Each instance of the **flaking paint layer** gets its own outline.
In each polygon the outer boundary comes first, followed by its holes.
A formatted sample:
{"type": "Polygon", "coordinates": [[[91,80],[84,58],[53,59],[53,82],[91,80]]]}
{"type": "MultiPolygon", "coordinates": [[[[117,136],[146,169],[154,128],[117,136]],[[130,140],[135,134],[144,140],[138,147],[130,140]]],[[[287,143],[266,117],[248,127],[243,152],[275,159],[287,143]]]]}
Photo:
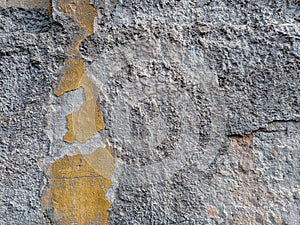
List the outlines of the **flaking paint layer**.
{"type": "MultiPolygon", "coordinates": [[[[108,224],[109,210],[111,203],[107,200],[105,196],[112,183],[111,178],[114,171],[114,158],[110,147],[99,148],[94,152],[88,155],[78,154],[74,156],[65,156],[51,165],[48,173],[49,179],[49,188],[46,192],[42,200],[43,209],[45,213],[52,211],[51,219],[57,224],[108,224]]],[[[91,6],[88,0],[62,0],[58,2],[58,9],[67,14],[73,18],[83,30],[82,35],[74,37],[74,41],[67,54],[68,58],[65,63],[65,73],[59,84],[54,89],[55,96],[60,96],[67,92],[81,88],[84,90],[85,100],[79,111],[67,115],[68,128],[68,132],[64,137],[65,142],[72,143],[76,140],[83,143],[90,139],[92,136],[105,127],[103,118],[103,114],[99,107],[99,103],[95,96],[94,89],[94,85],[87,75],[84,61],[81,57],[79,51],[79,45],[86,37],[94,32],[94,19],[97,14],[96,9],[91,6]]]]}
{"type": "Polygon", "coordinates": [[[65,66],[65,73],[61,81],[55,89],[54,93],[58,96],[60,96],[69,91],[75,90],[81,87],[83,87],[86,101],[82,106],[79,111],[73,113],[67,116],[68,126],[68,133],[64,136],[64,140],[69,143],[72,143],[76,140],[83,143],[90,139],[92,136],[105,127],[102,113],[94,93],[94,85],[88,77],[86,73],[85,64],[79,53],[79,45],[86,37],[94,32],[94,19],[97,14],[97,10],[92,6],[88,0],[62,0],[58,2],[59,10],[67,14],[73,18],[84,31],[82,35],[74,38],[74,42],[69,51],[69,57],[66,61],[65,66]]]}
{"type": "Polygon", "coordinates": [[[80,225],[91,224],[108,224],[109,208],[111,207],[111,203],[106,199],[105,195],[112,184],[111,177],[114,170],[114,158],[112,155],[112,150],[109,146],[105,148],[98,148],[95,152],[86,155],[80,154],[73,156],[66,155],[62,159],[58,160],[52,164],[48,172],[49,180],[49,188],[43,198],[42,202],[44,211],[51,210],[54,214],[54,224],[76,224],[80,225]]]}
{"type": "Polygon", "coordinates": [[[84,89],[85,99],[86,99],[85,103],[81,106],[80,110],[71,114],[67,115],[68,127],[68,133],[64,136],[64,140],[69,143],[72,143],[76,140],[83,143],[90,139],[92,136],[105,127],[102,111],[100,110],[99,105],[94,94],[94,85],[91,81],[87,76],[85,70],[85,65],[82,59],[75,59],[74,58],[67,60],[66,72],[58,87],[55,90],[55,94],[59,96],[66,92],[77,89],[81,87],[84,89]]]}
{"type": "Polygon", "coordinates": [[[97,10],[90,4],[90,0],[59,0],[58,2],[58,6],[59,10],[65,13],[74,18],[75,22],[76,21],[80,27],[84,28],[88,35],[89,35],[93,34],[94,30],[94,19],[97,15],[97,10]]]}

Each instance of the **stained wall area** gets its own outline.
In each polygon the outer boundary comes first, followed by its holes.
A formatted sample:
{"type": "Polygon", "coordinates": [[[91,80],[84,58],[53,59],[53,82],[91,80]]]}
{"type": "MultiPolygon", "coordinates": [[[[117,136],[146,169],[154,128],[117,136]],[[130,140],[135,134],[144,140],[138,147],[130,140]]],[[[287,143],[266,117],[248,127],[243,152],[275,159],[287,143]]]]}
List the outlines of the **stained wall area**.
{"type": "Polygon", "coordinates": [[[152,0],[61,0],[25,1],[10,0],[0,2],[0,186],[0,224],[76,224],[153,225],[252,224],[298,225],[300,220],[300,179],[299,175],[300,129],[300,3],[292,0],[258,1],[152,0]]]}

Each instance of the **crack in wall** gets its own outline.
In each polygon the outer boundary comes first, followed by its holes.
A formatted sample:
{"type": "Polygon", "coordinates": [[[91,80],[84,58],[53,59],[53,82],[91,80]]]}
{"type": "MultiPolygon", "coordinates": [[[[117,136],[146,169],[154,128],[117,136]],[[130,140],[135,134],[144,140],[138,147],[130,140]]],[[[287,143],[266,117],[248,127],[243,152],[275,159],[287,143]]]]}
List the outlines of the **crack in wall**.
{"type": "Polygon", "coordinates": [[[231,134],[226,136],[228,137],[235,138],[242,137],[253,134],[261,132],[267,133],[271,133],[275,132],[284,131],[286,131],[282,129],[284,128],[277,128],[279,124],[295,123],[299,123],[300,121],[300,116],[299,118],[298,115],[294,118],[296,119],[282,120],[274,120],[267,123],[265,127],[261,127],[257,129],[247,133],[243,135],[231,134]]]}

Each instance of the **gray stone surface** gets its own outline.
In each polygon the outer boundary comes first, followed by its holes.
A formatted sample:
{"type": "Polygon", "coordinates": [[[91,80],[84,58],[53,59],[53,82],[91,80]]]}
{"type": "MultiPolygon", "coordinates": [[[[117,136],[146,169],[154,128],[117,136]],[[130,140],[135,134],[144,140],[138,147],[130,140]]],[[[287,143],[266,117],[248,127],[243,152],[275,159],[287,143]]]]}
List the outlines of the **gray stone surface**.
{"type": "Polygon", "coordinates": [[[49,220],[42,214],[40,200],[46,180],[44,174],[50,164],[65,154],[86,153],[107,142],[111,143],[117,156],[113,185],[107,196],[112,203],[109,224],[123,225],[172,224],[281,224],[298,225],[299,219],[300,82],[299,1],[200,1],[196,0],[108,1],[93,0],[93,4],[99,9],[99,16],[96,20],[95,33],[81,44],[80,51],[87,64],[87,73],[96,86],[104,116],[106,128],[84,144],[75,143],[75,148],[63,142],[62,137],[66,131],[66,115],[74,110],[83,102],[81,89],[66,94],[58,98],[53,95],[52,88],[62,75],[65,53],[78,29],[74,22],[56,11],[54,19],[43,10],[0,9],[0,125],[0,195],[0,224],[49,224],[49,220]]]}
{"type": "Polygon", "coordinates": [[[64,47],[67,46],[68,34],[64,28],[54,24],[48,12],[34,9],[25,11],[21,9],[0,9],[0,81],[1,85],[0,96],[0,190],[1,199],[0,204],[0,224],[42,224],[44,220],[41,207],[42,188],[46,181],[44,175],[45,170],[48,165],[43,165],[43,160],[51,154],[51,142],[47,131],[49,123],[47,117],[50,111],[49,105],[53,87],[57,79],[57,69],[64,64],[64,47]]]}

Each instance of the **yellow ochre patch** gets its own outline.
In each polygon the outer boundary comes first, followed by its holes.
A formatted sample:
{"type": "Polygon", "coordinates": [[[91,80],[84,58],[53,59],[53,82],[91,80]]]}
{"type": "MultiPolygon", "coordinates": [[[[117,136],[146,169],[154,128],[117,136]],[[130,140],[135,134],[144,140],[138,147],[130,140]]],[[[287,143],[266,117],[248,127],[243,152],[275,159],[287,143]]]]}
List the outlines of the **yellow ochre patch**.
{"type": "Polygon", "coordinates": [[[49,188],[42,200],[43,211],[53,211],[53,217],[54,224],[64,225],[75,224],[81,225],[92,224],[99,224],[104,225],[108,224],[109,210],[111,203],[106,199],[105,195],[112,184],[111,179],[114,168],[114,158],[112,155],[112,150],[109,146],[105,148],[98,148],[95,152],[86,155],[80,154],[73,156],[65,156],[61,159],[53,163],[48,171],[49,175],[49,188]]]}
{"type": "MultiPolygon", "coordinates": [[[[108,224],[109,210],[111,204],[106,198],[106,194],[112,183],[111,178],[114,171],[115,163],[111,147],[99,148],[94,152],[86,155],[80,154],[73,156],[67,155],[53,163],[48,170],[49,186],[45,194],[42,199],[43,212],[47,214],[54,224],[63,225],[76,224],[80,225],[93,224],[108,224]]],[[[87,75],[84,61],[81,57],[79,51],[79,45],[86,37],[94,32],[94,19],[97,14],[96,9],[90,5],[89,0],[58,0],[58,9],[72,17],[83,30],[82,35],[75,36],[74,41],[67,54],[68,58],[65,63],[65,73],[59,84],[54,89],[55,96],[60,96],[67,92],[81,88],[84,90],[85,100],[79,111],[67,115],[68,127],[68,133],[63,137],[66,142],[72,143],[76,140],[83,143],[88,140],[105,126],[102,112],[99,107],[99,103],[95,96],[94,89],[94,85],[87,75]]]]}
{"type": "Polygon", "coordinates": [[[101,130],[103,130],[105,126],[102,113],[94,93],[94,85],[88,77],[86,73],[85,63],[79,54],[79,45],[87,36],[93,34],[94,30],[94,20],[97,14],[97,10],[91,5],[89,0],[58,0],[58,6],[59,10],[71,16],[85,32],[80,36],[74,38],[74,42],[70,48],[69,57],[66,61],[65,66],[65,73],[58,86],[54,88],[55,95],[60,96],[67,92],[78,89],[78,88],[83,87],[86,101],[81,107],[79,111],[72,113],[67,116],[68,128],[68,133],[64,136],[64,140],[69,143],[73,143],[76,140],[82,143],[86,142],[94,135],[101,130]]]}
{"type": "Polygon", "coordinates": [[[104,129],[105,126],[103,118],[103,114],[99,107],[99,103],[98,103],[94,94],[94,86],[90,79],[86,75],[83,61],[79,59],[75,61],[68,61],[68,63],[65,75],[59,85],[55,90],[55,94],[59,96],[68,91],[78,89],[79,87],[83,87],[86,101],[84,103],[81,107],[79,111],[72,113],[67,116],[68,126],[68,133],[64,136],[64,140],[69,143],[73,143],[76,139],[77,140],[82,143],[86,142],[88,140],[95,134],[99,131],[104,129]]]}
{"type": "Polygon", "coordinates": [[[94,30],[94,19],[97,15],[97,10],[90,4],[90,0],[59,0],[58,3],[58,7],[60,11],[65,13],[74,18],[78,25],[86,30],[87,34],[89,35],[93,34],[94,30]]]}

